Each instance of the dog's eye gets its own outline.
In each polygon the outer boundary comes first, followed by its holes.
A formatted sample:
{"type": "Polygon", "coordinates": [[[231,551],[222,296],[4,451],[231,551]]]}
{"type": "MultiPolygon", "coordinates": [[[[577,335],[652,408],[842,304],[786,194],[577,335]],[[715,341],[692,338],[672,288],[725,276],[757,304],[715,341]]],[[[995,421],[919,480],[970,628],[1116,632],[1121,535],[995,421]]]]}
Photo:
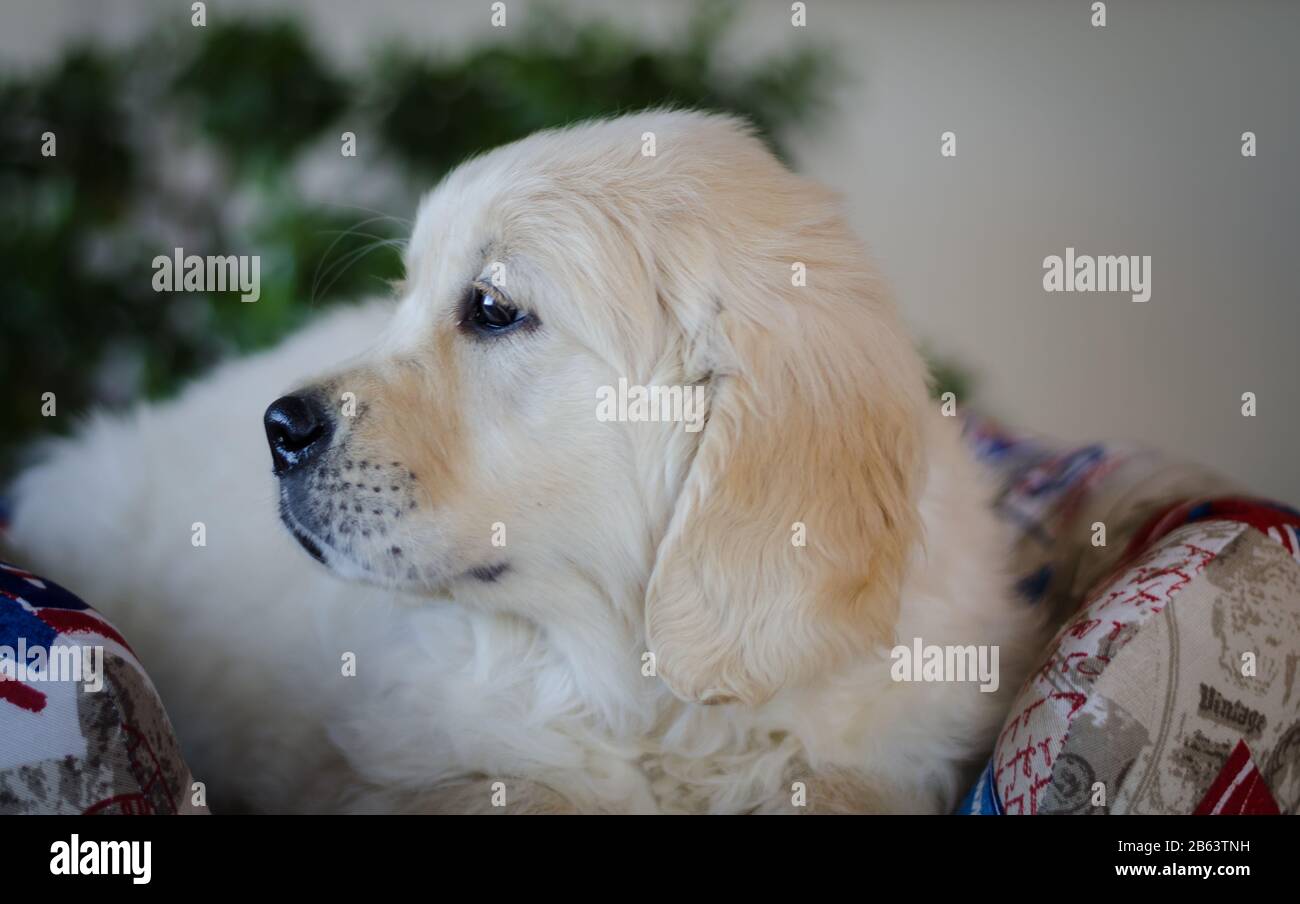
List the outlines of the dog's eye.
{"type": "Polygon", "coordinates": [[[477,331],[484,333],[498,333],[511,329],[525,320],[527,315],[523,314],[505,298],[501,292],[490,285],[476,283],[471,288],[471,295],[468,301],[464,322],[477,331]]]}

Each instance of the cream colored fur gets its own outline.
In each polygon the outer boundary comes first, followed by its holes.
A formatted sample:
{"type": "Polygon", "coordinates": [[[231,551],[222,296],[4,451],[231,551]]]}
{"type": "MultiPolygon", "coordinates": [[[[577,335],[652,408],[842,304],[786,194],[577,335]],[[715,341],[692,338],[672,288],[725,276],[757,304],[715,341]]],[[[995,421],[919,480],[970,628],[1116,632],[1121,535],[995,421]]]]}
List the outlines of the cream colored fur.
{"type": "Polygon", "coordinates": [[[332,313],[272,351],[224,366],[173,400],[119,418],[99,416],[20,477],[11,540],[21,561],[78,591],[122,627],[159,686],[197,776],[208,783],[216,809],[537,812],[771,812],[948,811],[973,775],[1041,638],[1036,617],[1011,596],[1003,570],[1008,545],[988,506],[988,485],[926,393],[924,368],[876,275],[827,191],[789,172],[733,119],[662,111],[542,133],[464,164],[422,203],[399,299],[332,313]],[[259,415],[272,398],[302,386],[358,400],[362,415],[341,419],[329,459],[341,473],[314,485],[313,502],[358,509],[348,536],[319,537],[329,569],[310,560],[281,524],[259,415]],[[998,644],[1001,690],[985,695],[972,683],[895,683],[888,649],[916,637],[933,644],[998,644]],[[674,423],[603,423],[594,416],[598,386],[702,383],[710,399],[707,426],[695,434],[674,423]],[[468,284],[504,263],[504,292],[537,320],[535,328],[481,341],[464,333],[457,314],[468,284]],[[365,462],[383,481],[344,480],[343,463],[365,462]],[[205,523],[207,547],[191,546],[193,523],[205,523]],[[806,286],[793,285],[792,264],[806,266],[806,286]],[[357,677],[342,675],[347,653],[356,654],[357,677]],[[475,570],[506,565],[494,582],[475,570]],[[809,806],[794,806],[802,782],[809,806]],[[657,153],[641,153],[649,131],[657,153]]]}

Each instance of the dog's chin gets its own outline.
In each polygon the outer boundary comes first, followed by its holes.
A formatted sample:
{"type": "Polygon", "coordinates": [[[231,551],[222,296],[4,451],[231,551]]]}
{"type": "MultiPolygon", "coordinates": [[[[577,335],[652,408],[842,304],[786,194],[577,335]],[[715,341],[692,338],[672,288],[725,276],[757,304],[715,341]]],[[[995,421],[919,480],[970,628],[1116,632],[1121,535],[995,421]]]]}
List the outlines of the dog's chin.
{"type": "Polygon", "coordinates": [[[286,494],[282,492],[280,497],[279,514],[281,522],[303,549],[315,560],[328,567],[329,563],[326,557],[324,545],[302,522],[294,513],[292,506],[286,494]]]}
{"type": "Polygon", "coordinates": [[[356,559],[350,552],[337,549],[326,542],[309,526],[309,520],[299,517],[294,508],[292,494],[282,491],[279,509],[280,520],[288,532],[298,543],[304,551],[338,578],[393,590],[423,594],[445,592],[445,584],[428,574],[415,575],[380,571],[356,559]]]}
{"type": "Polygon", "coordinates": [[[300,524],[286,507],[282,506],[281,520],[288,532],[309,555],[336,576],[342,579],[391,588],[400,588],[401,582],[393,576],[378,574],[355,561],[349,556],[327,545],[300,524]]]}
{"type": "Polygon", "coordinates": [[[320,544],[304,532],[297,528],[286,520],[284,523],[291,534],[298,542],[314,559],[328,567],[324,552],[320,544]]]}
{"type": "Polygon", "coordinates": [[[319,529],[311,513],[314,508],[310,500],[302,497],[297,486],[282,484],[279,503],[280,521],[306,553],[340,579],[362,583],[407,593],[441,596],[449,595],[453,587],[462,584],[482,588],[497,586],[505,579],[512,576],[511,563],[505,560],[491,560],[467,567],[446,562],[405,563],[402,567],[393,567],[392,561],[370,561],[350,544],[342,550],[321,536],[325,531],[319,529]]]}

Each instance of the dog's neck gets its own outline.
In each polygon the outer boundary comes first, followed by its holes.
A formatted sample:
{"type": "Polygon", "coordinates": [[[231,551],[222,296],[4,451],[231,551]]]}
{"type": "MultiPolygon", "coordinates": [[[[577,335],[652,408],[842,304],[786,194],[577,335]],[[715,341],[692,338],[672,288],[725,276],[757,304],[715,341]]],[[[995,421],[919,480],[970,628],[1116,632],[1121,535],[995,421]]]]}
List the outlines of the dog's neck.
{"type": "Polygon", "coordinates": [[[646,664],[648,651],[644,622],[644,580],[652,563],[645,560],[636,571],[626,561],[618,573],[603,573],[594,563],[614,561],[618,556],[599,556],[580,561],[571,558],[550,564],[540,576],[524,567],[511,575],[510,582],[486,595],[452,594],[467,609],[490,610],[510,618],[521,618],[531,625],[541,643],[547,647],[547,659],[567,671],[572,679],[571,692],[580,698],[580,705],[614,730],[646,731],[655,717],[656,701],[667,692],[646,664]]]}

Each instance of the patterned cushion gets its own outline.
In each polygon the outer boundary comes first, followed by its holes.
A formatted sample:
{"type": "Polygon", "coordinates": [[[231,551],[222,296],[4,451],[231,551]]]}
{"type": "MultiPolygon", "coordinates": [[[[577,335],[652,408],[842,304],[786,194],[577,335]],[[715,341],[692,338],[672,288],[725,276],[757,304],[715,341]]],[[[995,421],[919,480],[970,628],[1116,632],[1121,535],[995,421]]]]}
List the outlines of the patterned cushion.
{"type": "Polygon", "coordinates": [[[1225,489],[1221,479],[1148,453],[1091,446],[1063,452],[1003,434],[990,424],[971,422],[967,434],[983,458],[1005,477],[997,508],[1018,529],[1017,564],[1022,593],[1070,613],[1013,705],[987,768],[958,812],[981,814],[1100,813],[1294,813],[1300,805],[1300,557],[1300,513],[1271,503],[1238,497],[1204,499],[1202,494],[1225,489]],[[1106,526],[1105,546],[1093,545],[1098,521],[1106,526]]]}
{"type": "Polygon", "coordinates": [[[124,638],[100,615],[62,587],[0,561],[0,814],[152,814],[207,813],[206,806],[195,803],[192,780],[156,691],[124,638]]]}

